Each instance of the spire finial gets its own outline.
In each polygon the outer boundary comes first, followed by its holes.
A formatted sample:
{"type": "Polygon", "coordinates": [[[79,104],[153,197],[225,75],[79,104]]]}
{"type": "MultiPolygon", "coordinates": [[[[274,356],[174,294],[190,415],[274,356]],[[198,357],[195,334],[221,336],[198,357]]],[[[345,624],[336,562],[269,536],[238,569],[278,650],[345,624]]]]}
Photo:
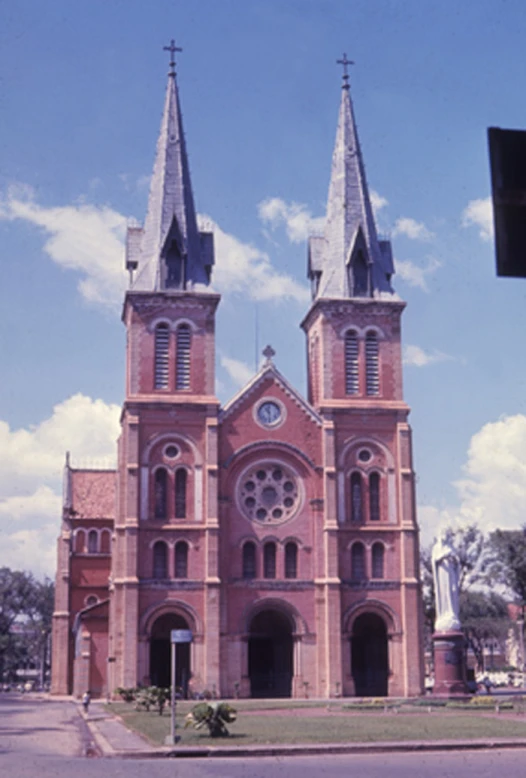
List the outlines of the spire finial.
{"type": "Polygon", "coordinates": [[[345,52],[342,59],[337,60],[337,64],[341,64],[343,67],[343,84],[342,88],[348,90],[349,88],[349,84],[348,65],[355,65],[354,61],[349,60],[345,52]]]}
{"type": "Polygon", "coordinates": [[[182,48],[176,46],[174,39],[171,39],[170,46],[164,46],[162,50],[169,51],[171,56],[169,65],[170,67],[169,76],[175,76],[175,61],[174,57],[176,52],[182,52],[182,48]]]}

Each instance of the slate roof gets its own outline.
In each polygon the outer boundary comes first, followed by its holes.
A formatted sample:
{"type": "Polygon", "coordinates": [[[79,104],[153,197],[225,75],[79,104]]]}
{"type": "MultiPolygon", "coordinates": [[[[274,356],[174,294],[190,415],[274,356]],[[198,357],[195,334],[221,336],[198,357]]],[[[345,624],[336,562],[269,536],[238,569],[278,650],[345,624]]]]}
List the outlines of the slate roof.
{"type": "Polygon", "coordinates": [[[135,226],[128,228],[126,261],[128,269],[136,269],[131,289],[138,291],[157,291],[163,289],[164,282],[161,264],[168,239],[178,242],[181,253],[186,256],[186,267],[184,289],[209,286],[211,266],[214,262],[213,237],[212,233],[200,233],[197,224],[178,90],[175,73],[169,73],[164,108],[150,188],[147,213],[143,229],[135,226]]]}
{"type": "Polygon", "coordinates": [[[373,297],[393,296],[393,291],[389,279],[394,270],[389,240],[378,240],[374,218],[350,95],[348,86],[343,86],[341,99],[328,196],[324,238],[314,237],[309,240],[308,277],[312,279],[318,278],[319,282],[313,296],[317,298],[347,298],[353,296],[349,284],[348,264],[351,258],[355,244],[361,243],[371,274],[371,293],[373,297]]]}

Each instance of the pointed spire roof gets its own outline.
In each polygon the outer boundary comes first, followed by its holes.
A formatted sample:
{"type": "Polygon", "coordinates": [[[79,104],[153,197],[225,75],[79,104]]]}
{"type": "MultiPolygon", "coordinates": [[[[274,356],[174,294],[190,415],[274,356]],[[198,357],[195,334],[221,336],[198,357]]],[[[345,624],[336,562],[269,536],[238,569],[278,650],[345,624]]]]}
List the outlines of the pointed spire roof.
{"type": "Polygon", "coordinates": [[[157,291],[165,289],[188,289],[209,284],[211,268],[214,260],[213,237],[211,233],[203,233],[198,230],[176,77],[173,59],[174,44],[172,40],[172,58],[150,189],[147,214],[143,228],[130,227],[128,231],[127,248],[127,268],[135,273],[131,289],[141,291],[157,291]]]}
{"type": "MultiPolygon", "coordinates": [[[[309,243],[309,261],[308,274],[313,282],[313,296],[326,298],[373,297],[392,293],[390,278],[393,272],[391,249],[389,241],[378,241],[374,217],[354,115],[347,75],[345,71],[333,157],[328,197],[324,236],[311,239],[309,243]],[[358,262],[363,268],[356,267],[358,262]]],[[[344,55],[343,65],[351,64],[344,55]]]]}

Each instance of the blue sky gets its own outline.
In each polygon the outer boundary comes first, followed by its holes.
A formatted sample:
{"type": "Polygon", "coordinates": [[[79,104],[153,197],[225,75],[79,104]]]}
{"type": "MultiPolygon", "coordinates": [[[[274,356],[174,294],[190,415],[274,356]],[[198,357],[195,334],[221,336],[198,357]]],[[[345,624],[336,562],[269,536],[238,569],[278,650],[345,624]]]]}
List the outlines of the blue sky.
{"type": "Polygon", "coordinates": [[[256,308],[260,350],[268,341],[275,347],[277,367],[304,393],[304,340],[299,325],[309,304],[306,275],[306,236],[323,222],[340,95],[341,69],[335,63],[345,51],[356,64],[351,68],[351,92],[379,229],[392,237],[397,268],[393,285],[408,305],[403,318],[405,396],[412,409],[419,518],[426,543],[440,522],[478,520],[483,528],[521,526],[526,502],[526,362],[522,345],[526,314],[524,280],[496,279],[492,233],[486,127],[526,128],[524,35],[526,6],[523,2],[380,0],[191,0],[122,1],[12,0],[0,6],[0,283],[2,380],[0,384],[0,563],[52,574],[60,514],[60,477],[66,448],[77,465],[111,465],[124,386],[124,329],[120,321],[120,303],[125,282],[122,242],[127,219],[143,220],[166,83],[168,56],[161,48],[173,37],[182,48],[177,69],[196,205],[201,216],[216,229],[216,284],[223,295],[217,321],[217,392],[224,402],[254,370],[256,308]]]}

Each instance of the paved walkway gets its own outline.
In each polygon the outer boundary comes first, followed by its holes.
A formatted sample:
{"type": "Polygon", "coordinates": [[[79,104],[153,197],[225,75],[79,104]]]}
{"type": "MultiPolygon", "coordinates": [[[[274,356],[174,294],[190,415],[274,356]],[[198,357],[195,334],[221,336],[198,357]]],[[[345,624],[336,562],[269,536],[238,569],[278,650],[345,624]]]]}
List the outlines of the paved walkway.
{"type": "Polygon", "coordinates": [[[526,749],[526,738],[505,738],[464,740],[420,741],[319,744],[231,746],[223,742],[216,746],[202,746],[160,747],[150,745],[144,738],[129,730],[119,718],[105,711],[101,703],[92,703],[88,714],[84,713],[79,703],[79,711],[84,718],[92,734],[94,743],[102,756],[128,758],[161,758],[258,756],[339,754],[390,753],[416,751],[435,751],[497,749],[505,748],[526,749]]]}

